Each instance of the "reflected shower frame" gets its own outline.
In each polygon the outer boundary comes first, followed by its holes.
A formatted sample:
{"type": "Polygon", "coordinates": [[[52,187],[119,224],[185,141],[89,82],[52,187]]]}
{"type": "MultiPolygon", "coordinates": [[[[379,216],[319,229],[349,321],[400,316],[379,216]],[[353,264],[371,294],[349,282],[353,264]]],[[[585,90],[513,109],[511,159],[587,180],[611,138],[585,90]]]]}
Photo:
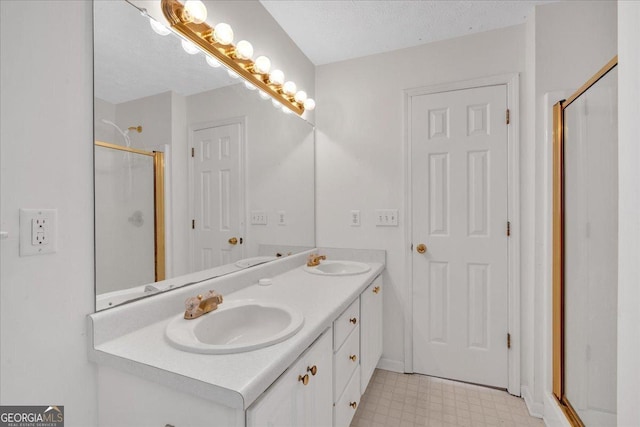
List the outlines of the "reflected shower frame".
{"type": "Polygon", "coordinates": [[[552,213],[553,223],[553,250],[552,277],[553,289],[552,293],[553,303],[552,336],[553,394],[571,425],[583,427],[585,426],[565,394],[565,387],[564,344],[565,332],[564,323],[565,319],[564,306],[565,272],[564,268],[565,254],[565,243],[564,239],[565,225],[565,173],[564,150],[565,146],[564,129],[564,110],[608,73],[618,65],[618,59],[617,55],[566,100],[561,100],[553,106],[553,209],[552,213]]]}
{"type": "Polygon", "coordinates": [[[155,283],[164,280],[166,275],[165,240],[165,199],[164,176],[165,164],[164,153],[155,151],[151,152],[127,147],[120,145],[99,141],[95,141],[95,145],[105,148],[141,155],[153,157],[154,182],[154,245],[155,283]]]}

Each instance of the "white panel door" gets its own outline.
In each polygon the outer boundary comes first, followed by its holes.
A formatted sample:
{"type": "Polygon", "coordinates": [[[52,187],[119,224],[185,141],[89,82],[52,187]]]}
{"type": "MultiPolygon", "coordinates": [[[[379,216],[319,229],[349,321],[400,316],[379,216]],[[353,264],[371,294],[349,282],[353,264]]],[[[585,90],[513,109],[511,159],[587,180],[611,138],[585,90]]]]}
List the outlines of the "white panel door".
{"type": "Polygon", "coordinates": [[[507,163],[506,84],[417,96],[411,99],[412,198],[413,286],[413,364],[415,372],[446,378],[505,388],[508,384],[507,334],[508,330],[507,163]],[[421,242],[427,246],[426,252],[421,254],[416,249],[421,242]]]}
{"type": "Polygon", "coordinates": [[[195,271],[206,269],[230,263],[242,258],[240,239],[242,220],[243,216],[241,198],[241,163],[241,129],[239,124],[231,124],[193,131],[193,174],[194,214],[195,226],[193,230],[194,254],[193,266],[195,271]],[[235,237],[239,242],[232,245],[228,240],[235,237]]]}

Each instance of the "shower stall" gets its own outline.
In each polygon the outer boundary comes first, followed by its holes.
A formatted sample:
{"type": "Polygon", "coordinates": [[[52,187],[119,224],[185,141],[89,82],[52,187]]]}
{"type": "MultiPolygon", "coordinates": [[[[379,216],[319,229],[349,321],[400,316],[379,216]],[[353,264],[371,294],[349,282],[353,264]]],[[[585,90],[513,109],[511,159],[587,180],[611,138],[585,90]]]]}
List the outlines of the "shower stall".
{"type": "Polygon", "coordinates": [[[96,294],[100,295],[131,288],[163,280],[165,276],[164,161],[164,152],[151,152],[105,142],[95,141],[95,196],[96,294]]]}

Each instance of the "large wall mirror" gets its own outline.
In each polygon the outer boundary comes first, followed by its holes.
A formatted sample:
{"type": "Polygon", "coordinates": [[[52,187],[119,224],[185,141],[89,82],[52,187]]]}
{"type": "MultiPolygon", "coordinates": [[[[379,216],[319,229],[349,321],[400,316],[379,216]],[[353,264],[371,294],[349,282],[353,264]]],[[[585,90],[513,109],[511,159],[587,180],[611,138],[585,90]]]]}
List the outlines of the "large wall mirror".
{"type": "Polygon", "coordinates": [[[153,31],[148,18],[126,1],[95,1],[94,6],[94,59],[96,274],[96,309],[100,310],[170,289],[271,261],[315,246],[314,169],[314,127],[294,114],[285,114],[222,68],[210,67],[202,54],[189,54],[183,48],[180,39],[173,34],[162,36],[153,31]]]}
{"type": "Polygon", "coordinates": [[[618,207],[617,58],[614,58],[578,91],[568,99],[554,105],[554,318],[553,391],[571,424],[575,426],[616,426],[617,336],[618,207]]]}

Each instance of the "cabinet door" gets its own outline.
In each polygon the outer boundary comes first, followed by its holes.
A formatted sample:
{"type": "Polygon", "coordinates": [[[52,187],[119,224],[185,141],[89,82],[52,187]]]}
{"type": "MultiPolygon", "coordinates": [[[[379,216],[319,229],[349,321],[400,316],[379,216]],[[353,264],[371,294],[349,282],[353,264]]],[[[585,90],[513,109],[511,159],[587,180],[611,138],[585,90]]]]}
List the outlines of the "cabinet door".
{"type": "Polygon", "coordinates": [[[253,427],[296,427],[329,426],[332,422],[332,334],[330,329],[320,337],[247,411],[247,427],[253,427]],[[301,380],[308,374],[308,381],[306,385],[301,380]],[[315,365],[317,374],[313,375],[312,369],[315,365]]]}
{"type": "Polygon", "coordinates": [[[360,298],[361,308],[360,341],[361,361],[361,393],[364,393],[374,371],[382,354],[382,279],[378,278],[362,293],[360,298]]]}

